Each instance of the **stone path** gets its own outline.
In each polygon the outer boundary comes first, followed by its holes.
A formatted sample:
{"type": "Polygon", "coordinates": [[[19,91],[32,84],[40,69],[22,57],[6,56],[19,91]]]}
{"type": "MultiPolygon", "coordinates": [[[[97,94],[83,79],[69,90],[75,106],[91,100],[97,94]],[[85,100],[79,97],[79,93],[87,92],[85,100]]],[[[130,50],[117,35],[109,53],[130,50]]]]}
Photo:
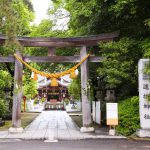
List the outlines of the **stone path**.
{"type": "MultiPolygon", "coordinates": [[[[6,131],[1,131],[0,134],[0,138],[9,138],[28,139],[40,139],[45,140],[43,139],[50,140],[72,140],[87,139],[106,138],[106,136],[94,134],[86,133],[80,133],[79,129],[76,124],[72,121],[71,117],[64,111],[43,111],[30,125],[25,128],[23,133],[17,134],[10,134],[6,131]]],[[[123,137],[113,136],[113,138],[121,138],[123,137]]],[[[112,136],[107,136],[107,138],[112,138],[112,136]]]]}

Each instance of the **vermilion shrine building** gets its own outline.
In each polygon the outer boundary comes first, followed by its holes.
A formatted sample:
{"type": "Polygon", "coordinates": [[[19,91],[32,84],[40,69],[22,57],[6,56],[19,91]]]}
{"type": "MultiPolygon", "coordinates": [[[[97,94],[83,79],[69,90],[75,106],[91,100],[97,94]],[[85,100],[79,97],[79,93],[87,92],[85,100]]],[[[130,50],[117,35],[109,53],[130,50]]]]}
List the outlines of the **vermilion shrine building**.
{"type": "Polygon", "coordinates": [[[58,80],[58,86],[54,87],[50,85],[50,82],[52,81],[45,79],[47,78],[42,78],[38,80],[38,96],[42,97],[40,98],[45,98],[46,100],[44,108],[46,110],[62,110],[66,109],[64,107],[64,102],[65,98],[69,98],[68,92],[68,88],[67,88],[69,85],[71,81],[71,80],[67,74],[66,76],[62,77],[58,80]]]}

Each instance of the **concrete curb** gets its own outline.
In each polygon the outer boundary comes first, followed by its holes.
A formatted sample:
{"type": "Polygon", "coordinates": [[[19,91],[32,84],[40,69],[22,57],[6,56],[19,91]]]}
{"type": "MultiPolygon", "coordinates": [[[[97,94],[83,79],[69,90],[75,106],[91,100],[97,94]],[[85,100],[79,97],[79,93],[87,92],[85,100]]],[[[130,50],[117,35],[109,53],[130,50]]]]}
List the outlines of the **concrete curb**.
{"type": "MultiPolygon", "coordinates": [[[[80,134],[83,136],[77,136],[69,138],[65,137],[57,137],[56,139],[56,136],[54,140],[68,140],[66,141],[73,140],[87,140],[94,139],[92,140],[97,139],[127,139],[127,137],[121,136],[117,136],[101,135],[91,135],[87,134],[83,133],[85,134],[80,134]]],[[[33,137],[35,138],[31,137],[22,137],[21,133],[20,135],[12,134],[8,134],[8,132],[2,133],[2,135],[0,131],[0,139],[13,139],[28,140],[52,140],[53,142],[53,139],[50,139],[42,136],[40,137],[33,137]]],[[[141,140],[143,140],[142,138],[141,140]]],[[[150,140],[149,138],[148,140],[150,140]]]]}

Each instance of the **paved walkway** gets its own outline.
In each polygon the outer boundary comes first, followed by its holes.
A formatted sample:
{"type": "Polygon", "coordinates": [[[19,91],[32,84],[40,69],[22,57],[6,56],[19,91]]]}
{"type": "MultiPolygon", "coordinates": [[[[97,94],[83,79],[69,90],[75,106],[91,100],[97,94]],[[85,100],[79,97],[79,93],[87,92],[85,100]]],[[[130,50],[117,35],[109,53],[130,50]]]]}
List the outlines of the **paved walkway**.
{"type": "Polygon", "coordinates": [[[30,125],[25,128],[23,133],[17,134],[9,134],[8,131],[1,131],[0,134],[0,138],[6,138],[33,139],[38,139],[57,140],[72,140],[87,139],[106,138],[123,138],[119,136],[113,136],[104,135],[106,136],[101,135],[86,133],[80,133],[79,129],[76,124],[72,121],[71,117],[64,111],[43,111],[30,125]]]}

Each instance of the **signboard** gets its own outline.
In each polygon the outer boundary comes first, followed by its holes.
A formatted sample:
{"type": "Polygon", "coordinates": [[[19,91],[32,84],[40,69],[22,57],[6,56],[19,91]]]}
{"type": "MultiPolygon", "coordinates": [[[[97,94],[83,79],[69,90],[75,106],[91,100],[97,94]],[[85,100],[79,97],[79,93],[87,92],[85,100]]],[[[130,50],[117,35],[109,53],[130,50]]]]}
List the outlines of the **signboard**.
{"type": "Polygon", "coordinates": [[[101,112],[100,105],[100,101],[97,101],[96,104],[96,122],[97,124],[101,124],[101,112]]]}
{"type": "Polygon", "coordinates": [[[106,111],[107,125],[118,125],[118,103],[107,103],[106,106],[106,111]]]}
{"type": "Polygon", "coordinates": [[[93,121],[96,122],[96,102],[94,101],[92,101],[92,113],[93,121]]]}
{"type": "Polygon", "coordinates": [[[149,61],[149,59],[140,59],[138,66],[139,80],[139,96],[140,102],[139,102],[140,118],[140,125],[142,129],[150,129],[150,102],[147,101],[147,94],[150,94],[150,77],[144,73],[144,70],[145,66],[149,61]]]}
{"type": "Polygon", "coordinates": [[[93,113],[92,111],[93,117],[93,121],[97,123],[97,124],[101,124],[101,112],[100,105],[100,101],[95,102],[94,100],[92,103],[92,109],[93,113]]]}

